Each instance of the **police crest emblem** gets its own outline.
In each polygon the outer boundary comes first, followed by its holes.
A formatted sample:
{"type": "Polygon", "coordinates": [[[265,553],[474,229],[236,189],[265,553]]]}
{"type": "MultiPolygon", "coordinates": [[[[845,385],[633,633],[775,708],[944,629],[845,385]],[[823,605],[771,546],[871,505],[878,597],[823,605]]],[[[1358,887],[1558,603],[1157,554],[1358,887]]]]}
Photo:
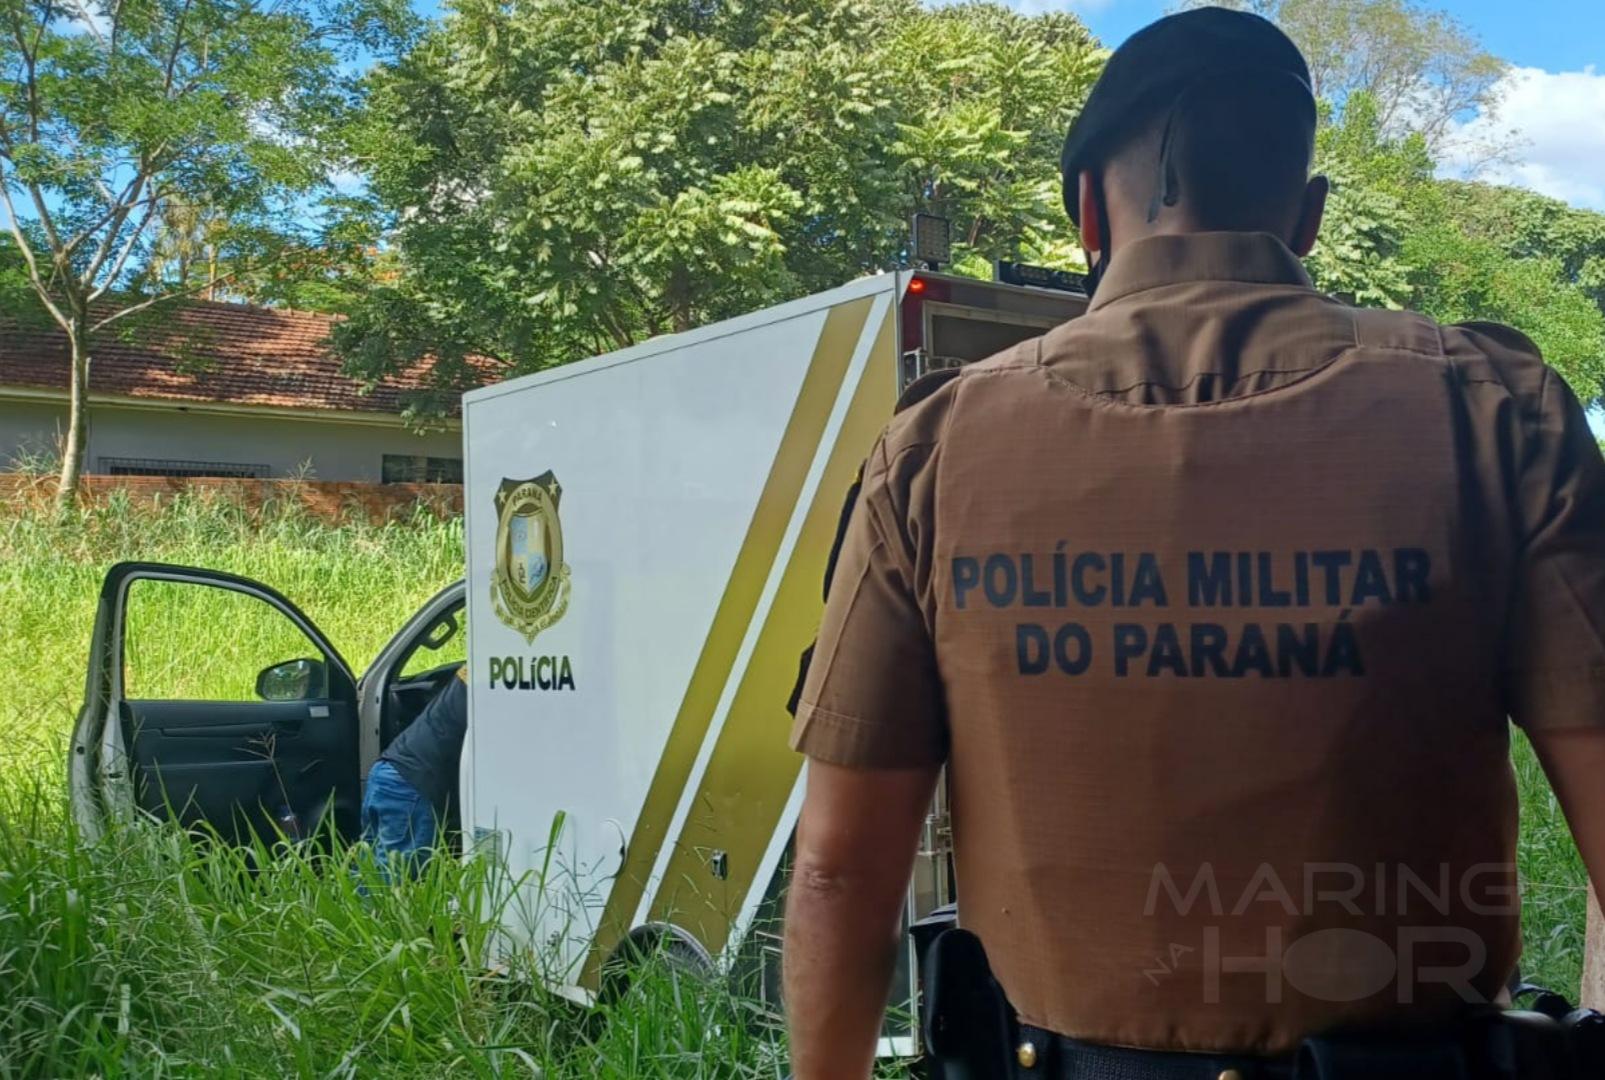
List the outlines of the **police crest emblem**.
{"type": "Polygon", "coordinates": [[[491,586],[491,601],[498,617],[532,644],[535,637],[562,617],[568,604],[569,569],[563,560],[563,541],[558,510],[562,489],[552,471],[528,480],[504,479],[496,492],[497,526],[495,545],[496,557],[491,586]]]}

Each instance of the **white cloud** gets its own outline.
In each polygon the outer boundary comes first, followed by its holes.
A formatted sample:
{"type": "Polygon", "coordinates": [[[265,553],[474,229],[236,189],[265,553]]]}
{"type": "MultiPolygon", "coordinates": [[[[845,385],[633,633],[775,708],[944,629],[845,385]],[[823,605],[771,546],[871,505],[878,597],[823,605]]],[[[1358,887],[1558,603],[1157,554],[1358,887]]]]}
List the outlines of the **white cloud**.
{"type": "MultiPolygon", "coordinates": [[[[1519,141],[1510,162],[1493,164],[1477,172],[1479,178],[1523,187],[1581,206],[1605,211],[1605,77],[1591,65],[1578,72],[1551,72],[1529,67],[1515,67],[1501,80],[1499,108],[1491,114],[1480,114],[1458,128],[1457,135],[1472,143],[1513,133],[1519,141]]],[[[1463,177],[1474,165],[1463,155],[1444,162],[1443,173],[1463,177]]]]}

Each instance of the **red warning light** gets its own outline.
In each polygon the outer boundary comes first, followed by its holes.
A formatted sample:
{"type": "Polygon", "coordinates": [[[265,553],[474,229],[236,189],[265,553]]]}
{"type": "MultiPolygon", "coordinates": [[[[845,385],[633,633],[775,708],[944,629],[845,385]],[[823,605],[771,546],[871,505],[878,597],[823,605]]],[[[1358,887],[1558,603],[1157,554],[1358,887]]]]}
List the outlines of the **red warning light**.
{"type": "Polygon", "coordinates": [[[923,293],[926,289],[926,281],[921,278],[915,277],[910,280],[908,287],[908,292],[916,294],[923,293]]]}

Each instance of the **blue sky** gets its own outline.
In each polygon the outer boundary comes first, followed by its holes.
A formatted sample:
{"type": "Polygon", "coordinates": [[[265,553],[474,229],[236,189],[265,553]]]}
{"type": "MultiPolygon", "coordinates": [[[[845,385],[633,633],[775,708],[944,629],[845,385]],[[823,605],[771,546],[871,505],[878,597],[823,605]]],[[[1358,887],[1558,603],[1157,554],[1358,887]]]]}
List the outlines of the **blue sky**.
{"type": "MultiPolygon", "coordinates": [[[[1596,0],[1450,0],[1444,3],[1427,5],[1448,11],[1479,35],[1486,48],[1514,64],[1552,71],[1579,70],[1592,63],[1605,69],[1605,5],[1596,0]]],[[[1115,45],[1146,23],[1163,15],[1173,4],[1165,0],[1012,0],[1012,5],[1023,10],[1067,9],[1077,13],[1106,44],[1115,45]]]]}

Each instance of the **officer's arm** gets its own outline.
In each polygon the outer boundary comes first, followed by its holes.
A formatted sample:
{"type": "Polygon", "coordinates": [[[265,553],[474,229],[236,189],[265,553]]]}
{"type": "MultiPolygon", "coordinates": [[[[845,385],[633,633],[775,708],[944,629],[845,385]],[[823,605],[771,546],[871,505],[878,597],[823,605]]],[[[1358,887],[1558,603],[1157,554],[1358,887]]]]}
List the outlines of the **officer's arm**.
{"type": "Polygon", "coordinates": [[[797,1079],[866,1077],[872,1066],[899,943],[900,916],[919,836],[939,771],[937,766],[908,769],[857,769],[815,761],[809,764],[807,788],[796,836],[796,851],[785,922],[784,971],[786,1001],[790,1018],[792,1062],[797,1079]]]}
{"type": "Polygon", "coordinates": [[[1512,598],[1512,621],[1509,625],[1511,712],[1530,739],[1555,792],[1594,884],[1605,884],[1605,463],[1582,408],[1563,380],[1547,369],[1532,422],[1527,462],[1518,487],[1528,530],[1512,598]]]}

